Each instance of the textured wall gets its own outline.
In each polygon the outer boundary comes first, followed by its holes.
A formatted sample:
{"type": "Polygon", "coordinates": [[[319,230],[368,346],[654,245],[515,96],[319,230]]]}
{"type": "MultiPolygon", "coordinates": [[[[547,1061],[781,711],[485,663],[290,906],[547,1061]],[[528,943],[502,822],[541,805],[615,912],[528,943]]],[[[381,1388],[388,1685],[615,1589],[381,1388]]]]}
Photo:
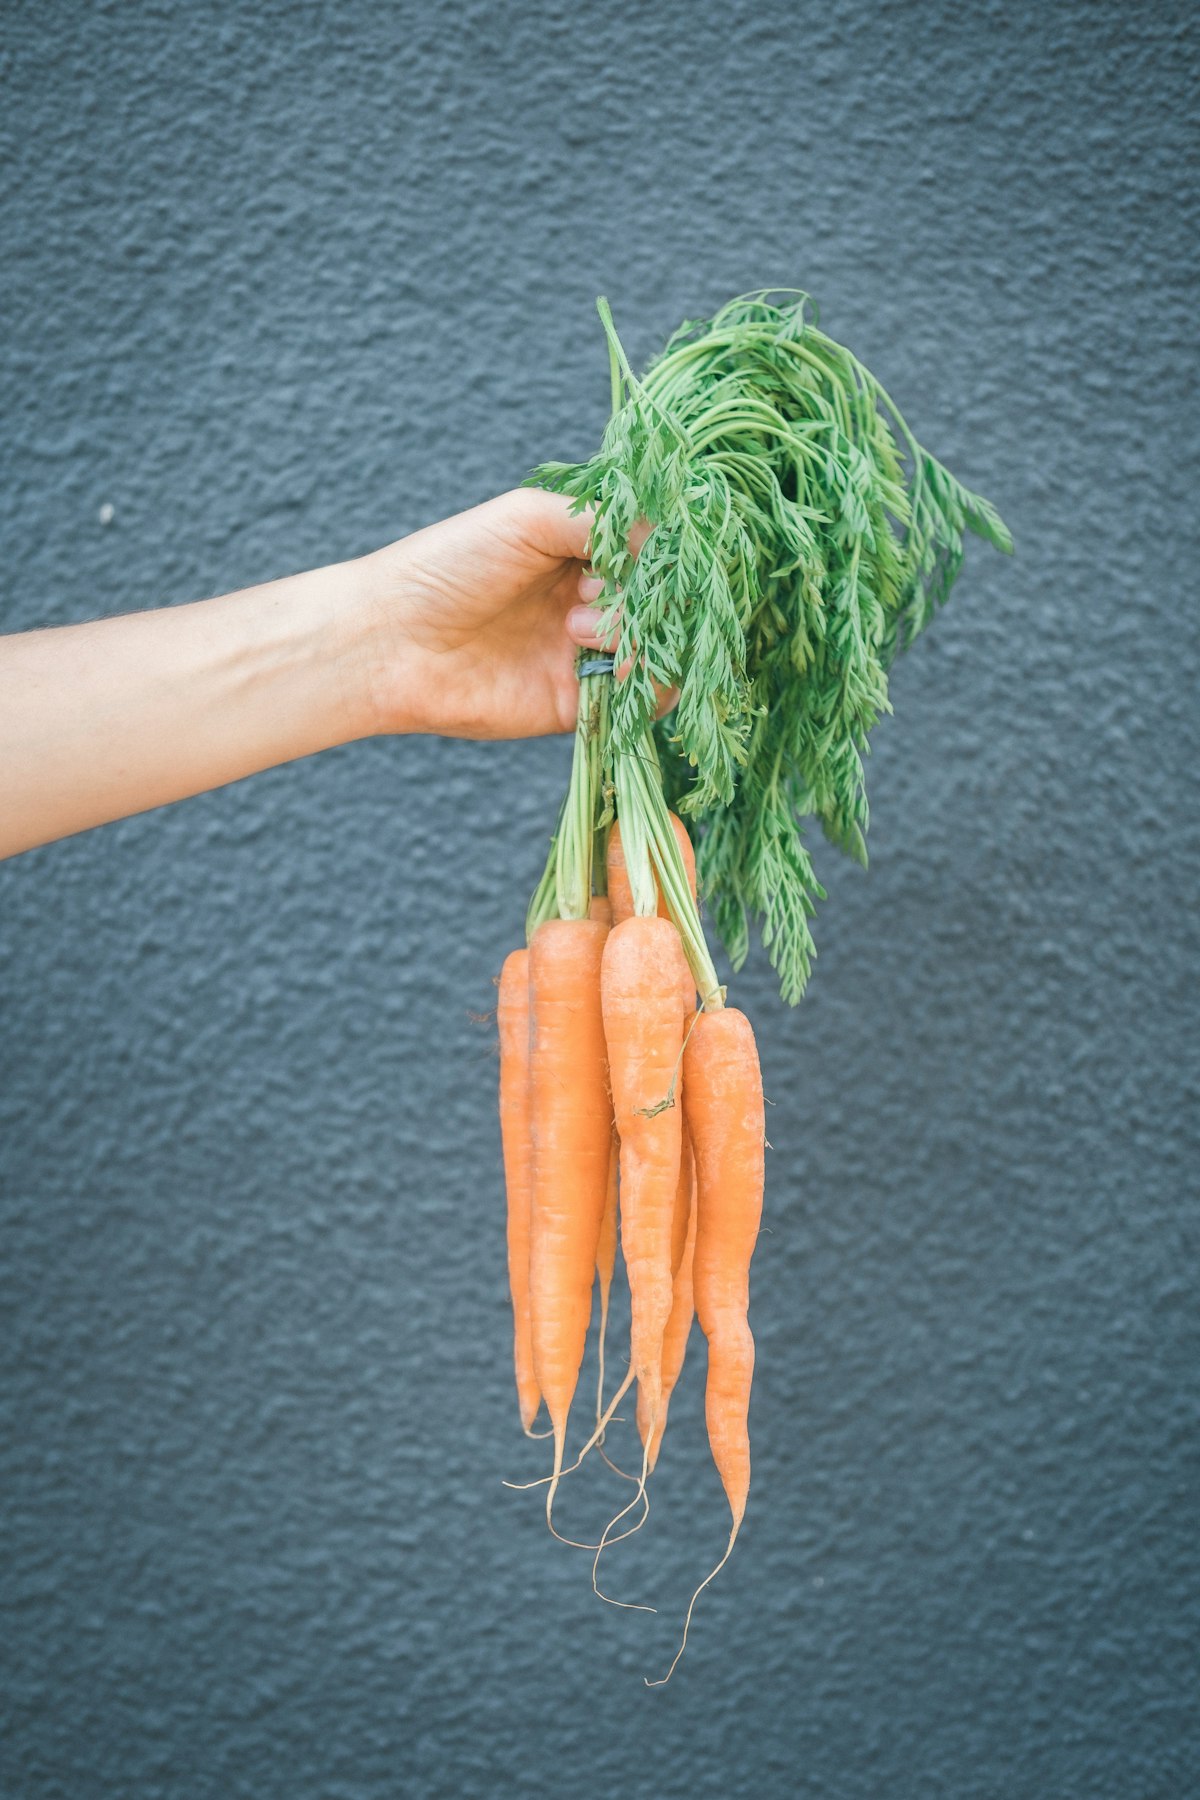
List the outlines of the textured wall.
{"type": "MultiPolygon", "coordinates": [[[[928,444],[1000,505],[1019,539],[1014,563],[977,547],[949,612],[899,671],[874,760],[871,875],[820,856],[830,889],[810,999],[785,1013],[759,960],[738,987],[760,1026],[771,1112],[768,1217],[757,1265],[756,1489],[737,1557],[704,1602],[680,1677],[652,1695],[691,1586],[723,1542],[725,1507],[703,1443],[699,1349],[675,1409],[651,1529],[612,1556],[612,1586],[659,1603],[657,1617],[599,1606],[582,1559],[547,1540],[534,1498],[499,1486],[541,1466],[514,1426],[490,1032],[473,1021],[516,934],[566,768],[566,745],[372,741],[23,857],[0,868],[0,1794],[8,1796],[947,1796],[1179,1796],[1200,1781],[1194,1678],[1198,1639],[1194,974],[1197,950],[1195,483],[1194,191],[1185,186],[1197,48],[1185,4],[584,5],[6,5],[0,31],[3,623],[8,629],[199,596],[363,550],[513,483],[540,457],[584,453],[602,428],[608,376],[592,298],[608,291],[636,362],[676,323],[753,284],[799,283],[891,388],[928,444]]],[[[608,1516],[618,1485],[598,1474],[563,1494],[562,1523],[586,1533],[608,1516]]]]}

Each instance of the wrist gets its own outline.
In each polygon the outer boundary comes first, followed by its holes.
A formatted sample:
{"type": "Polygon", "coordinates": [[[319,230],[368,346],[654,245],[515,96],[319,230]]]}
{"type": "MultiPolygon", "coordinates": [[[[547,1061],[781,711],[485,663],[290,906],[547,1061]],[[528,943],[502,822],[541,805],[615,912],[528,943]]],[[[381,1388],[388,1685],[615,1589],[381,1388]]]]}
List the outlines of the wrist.
{"type": "Polygon", "coordinates": [[[355,596],[350,612],[346,653],[348,702],[357,721],[356,736],[389,735],[436,731],[438,726],[432,701],[437,679],[431,664],[435,661],[414,638],[405,623],[412,577],[403,539],[365,556],[349,566],[355,596]]]}
{"type": "Polygon", "coordinates": [[[407,660],[395,604],[397,546],[391,546],[329,569],[331,667],[335,670],[346,741],[414,729],[405,716],[408,709],[397,704],[397,669],[407,660]]]}

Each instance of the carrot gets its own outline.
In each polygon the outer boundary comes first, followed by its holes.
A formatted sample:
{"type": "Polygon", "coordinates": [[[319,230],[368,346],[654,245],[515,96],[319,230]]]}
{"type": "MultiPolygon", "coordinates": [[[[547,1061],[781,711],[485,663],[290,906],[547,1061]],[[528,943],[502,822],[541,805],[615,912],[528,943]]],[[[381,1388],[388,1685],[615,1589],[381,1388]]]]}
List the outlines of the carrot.
{"type": "Polygon", "coordinates": [[[748,1413],[754,1362],[754,1340],[748,1323],[749,1269],[761,1221],[764,1167],[764,1108],[760,1067],[751,1024],[738,1009],[727,1008],[698,1016],[685,1051],[684,1103],[695,1157],[697,1226],[693,1262],[695,1308],[708,1342],[706,1417],[710,1446],[731,1509],[732,1525],[725,1553],[691,1599],[679,1650],[663,1680],[668,1680],[684,1650],[695,1601],[730,1556],[745,1512],[750,1480],[748,1413]]]}
{"type": "Polygon", "coordinates": [[[748,1321],[749,1269],[761,1221],[764,1169],[764,1108],[760,1067],[753,1032],[747,1017],[735,1007],[700,1015],[685,1053],[685,1104],[697,1164],[697,1230],[693,1268],[696,1310],[709,1345],[706,1416],[712,1452],[728,1498],[736,1531],[744,1514],[750,1478],[747,1420],[755,1349],[748,1321]]]}
{"type": "Polygon", "coordinates": [[[619,820],[611,825],[606,854],[606,864],[608,896],[612,910],[614,925],[619,925],[634,914],[634,907],[621,838],[619,820]]]}
{"type": "MultiPolygon", "coordinates": [[[[614,925],[633,915],[633,902],[621,840],[619,820],[611,827],[606,859],[608,887],[614,925]]],[[[693,900],[696,896],[696,867],[694,850],[687,829],[677,815],[670,812],[669,816],[682,855],[693,900]]],[[[685,1010],[690,1014],[695,1005],[696,995],[695,983],[680,943],[678,960],[680,989],[685,1010]]],[[[665,899],[659,889],[658,917],[669,917],[665,899]]]]}
{"type": "MultiPolygon", "coordinates": [[[[619,924],[632,915],[634,910],[624,853],[621,842],[619,820],[610,829],[606,859],[608,888],[608,896],[611,903],[613,924],[619,924]]],[[[670,818],[686,869],[693,898],[696,894],[696,871],[695,852],[685,825],[677,815],[670,813],[670,818]]],[[[658,908],[659,917],[668,917],[665,901],[660,893],[658,908]]]]}
{"type": "Polygon", "coordinates": [[[634,915],[612,929],[604,950],[601,993],[616,1123],[620,1141],[620,1207],[621,1237],[631,1296],[631,1361],[654,1422],[660,1411],[662,1343],[672,1301],[671,1236],[681,1150],[680,1109],[658,1104],[674,1080],[682,1046],[683,1022],[678,976],[679,937],[669,920],[634,915]]]}
{"type": "Polygon", "coordinates": [[[598,1248],[608,1189],[612,1125],[601,1001],[600,967],[609,929],[602,921],[549,919],[536,928],[530,948],[530,1075],[533,1177],[530,1252],[531,1327],[534,1372],[549,1414],[554,1436],[554,1470],[546,1501],[548,1519],[563,1459],[567,1421],[586,1342],[598,1248]]]}
{"type": "MultiPolygon", "coordinates": [[[[618,820],[610,830],[606,859],[608,888],[616,924],[633,914],[633,903],[618,820]]],[[[672,1237],[672,1278],[676,1280],[683,1252],[691,1206],[691,1152],[681,1158],[680,1173],[681,1191],[677,1193],[673,1214],[672,1237]]],[[[693,898],[696,892],[696,867],[694,850],[687,829],[677,815],[670,813],[670,819],[684,862],[693,898]]],[[[676,959],[681,1005],[689,1019],[696,1001],[695,983],[682,947],[678,943],[676,959]]],[[[637,1422],[643,1446],[649,1442],[649,1400],[646,1388],[639,1383],[637,1407],[637,1422]]],[[[648,1466],[651,1471],[656,1463],[665,1415],[656,1432],[648,1466]]],[[[682,1070],[677,1068],[667,1089],[677,1098],[682,1084],[682,1070]]],[[[659,891],[658,916],[668,917],[665,900],[659,891]]],[[[678,1368],[670,1384],[678,1379],[678,1368]]]]}
{"type": "Polygon", "coordinates": [[[614,1127],[611,1138],[607,1194],[597,1251],[597,1271],[600,1295],[599,1362],[597,1386],[596,1420],[599,1428],[603,1410],[603,1396],[605,1373],[605,1347],[611,1287],[614,1274],[618,1223],[618,1181],[619,1145],[614,1127]]]}
{"type": "Polygon", "coordinates": [[[681,1125],[681,1150],[679,1176],[672,1218],[672,1236],[671,1263],[673,1280],[678,1275],[683,1259],[693,1213],[694,1173],[694,1160],[685,1118],[681,1125]]]}
{"type": "Polygon", "coordinates": [[[514,1365],[522,1428],[529,1434],[540,1403],[540,1391],[534,1371],[529,1298],[530,1232],[532,1163],[530,1133],[529,1030],[529,953],[519,948],[506,957],[500,979],[497,1015],[500,1039],[500,1086],[499,1101],[507,1199],[508,1271],[514,1323],[514,1365]]]}
{"type": "Polygon", "coordinates": [[[662,1363],[662,1397],[660,1420],[651,1440],[648,1414],[641,1391],[638,1397],[637,1422],[643,1445],[648,1447],[648,1471],[655,1468],[665,1429],[671,1395],[681,1373],[694,1315],[692,1266],[696,1229],[696,1208],[694,1202],[694,1160],[685,1123],[680,1174],[672,1232],[673,1299],[671,1311],[664,1336],[662,1363]],[[682,1222],[683,1241],[676,1250],[682,1222]]]}
{"type": "MultiPolygon", "coordinates": [[[[600,1294],[600,1312],[596,1416],[599,1444],[604,1442],[601,1426],[605,1373],[605,1353],[609,1304],[615,1264],[618,1212],[618,1144],[614,1128],[610,1153],[609,1184],[598,1249],[597,1272],[600,1294]]],[[[593,895],[589,904],[589,917],[611,925],[614,921],[611,899],[606,895],[593,895]]]]}
{"type": "MultiPolygon", "coordinates": [[[[600,1427],[603,1410],[603,1396],[605,1373],[605,1352],[608,1312],[615,1261],[617,1233],[618,1146],[614,1128],[610,1152],[609,1182],[597,1256],[597,1274],[600,1292],[600,1314],[596,1421],[600,1431],[599,1442],[603,1444],[603,1432],[600,1427]]],[[[613,919],[611,902],[607,895],[593,895],[589,903],[589,918],[601,921],[611,926],[613,919]]]]}

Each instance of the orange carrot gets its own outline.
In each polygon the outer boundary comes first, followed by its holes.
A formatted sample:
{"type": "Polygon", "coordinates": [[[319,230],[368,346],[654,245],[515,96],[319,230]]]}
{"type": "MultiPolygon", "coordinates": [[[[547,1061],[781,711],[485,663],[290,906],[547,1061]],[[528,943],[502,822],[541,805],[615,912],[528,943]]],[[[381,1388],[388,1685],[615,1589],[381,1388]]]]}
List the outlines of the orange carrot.
{"type": "Polygon", "coordinates": [[[529,1298],[531,1179],[529,1060],[529,1001],[528,950],[513,950],[504,963],[499,986],[500,1084],[499,1101],[507,1199],[508,1271],[514,1323],[514,1364],[522,1428],[529,1434],[539,1406],[540,1390],[534,1373],[529,1298]]]}
{"type": "Polygon", "coordinates": [[[596,1416],[598,1427],[602,1416],[605,1373],[605,1349],[609,1304],[615,1265],[618,1222],[618,1177],[619,1145],[614,1127],[611,1139],[608,1187],[597,1252],[597,1271],[600,1295],[599,1357],[596,1416]]]}
{"type": "MultiPolygon", "coordinates": [[[[608,887],[614,925],[633,915],[634,910],[618,820],[610,830],[606,859],[608,887]]],[[[670,818],[685,866],[693,899],[696,894],[696,873],[695,852],[685,825],[677,815],[670,813],[670,818]]],[[[659,917],[668,917],[665,901],[660,893],[658,908],[659,917]]]]}
{"type": "Polygon", "coordinates": [[[750,1480],[748,1413],[754,1362],[754,1343],[748,1322],[749,1268],[761,1221],[764,1166],[764,1108],[760,1067],[752,1029],[742,1012],[728,1008],[699,1015],[685,1050],[685,1105],[696,1165],[697,1228],[693,1261],[695,1308],[708,1341],[709,1365],[706,1392],[706,1417],[710,1446],[732,1513],[732,1526],[724,1556],[691,1598],[680,1648],[664,1680],[668,1680],[684,1650],[695,1600],[731,1554],[745,1511],[750,1480]]]}
{"type": "Polygon", "coordinates": [[[680,1178],[673,1221],[672,1263],[674,1272],[672,1307],[664,1337],[662,1364],[662,1401],[659,1422],[651,1441],[648,1412],[641,1391],[638,1397],[637,1422],[642,1441],[648,1448],[648,1470],[652,1472],[656,1464],[665,1428],[671,1395],[681,1373],[694,1315],[693,1280],[692,1270],[696,1227],[696,1208],[694,1202],[694,1161],[685,1122],[682,1148],[680,1178]],[[676,1249],[682,1227],[683,1240],[676,1249]]]}
{"type": "MultiPolygon", "coordinates": [[[[614,923],[618,924],[633,914],[633,904],[618,821],[611,827],[606,857],[609,894],[613,909],[614,923]]],[[[677,1193],[673,1216],[672,1239],[672,1277],[677,1277],[691,1210],[692,1167],[690,1153],[681,1157],[680,1178],[685,1190],[677,1193]]],[[[689,1021],[696,1002],[695,983],[681,945],[677,944],[676,965],[681,1004],[689,1021]]],[[[696,893],[696,870],[694,849],[685,826],[675,813],[670,818],[686,869],[693,898],[696,893]]],[[[647,1445],[649,1433],[649,1402],[646,1388],[639,1383],[637,1406],[637,1422],[643,1445],[647,1445]]],[[[661,1442],[663,1417],[657,1430],[648,1467],[653,1469],[661,1442]]],[[[676,1071],[671,1089],[677,1100],[682,1086],[681,1068],[676,1071]]],[[[658,915],[668,917],[665,900],[659,891],[658,915]]],[[[671,1387],[678,1377],[677,1369],[671,1387]]]]}
{"type": "MultiPolygon", "coordinates": [[[[614,1127],[610,1152],[609,1183],[597,1254],[597,1271],[600,1293],[600,1314],[596,1421],[599,1428],[603,1410],[603,1395],[605,1375],[605,1352],[609,1304],[615,1264],[617,1232],[618,1148],[614,1127]]],[[[593,895],[589,903],[589,918],[612,925],[612,905],[607,895],[593,895]]],[[[602,1430],[598,1441],[603,1442],[602,1430]]]]}
{"type": "MultiPolygon", "coordinates": [[[[611,827],[606,859],[608,886],[614,924],[618,924],[633,914],[633,902],[621,840],[619,820],[611,827]]],[[[696,867],[694,850],[685,824],[672,812],[669,816],[683,858],[693,899],[696,899],[696,867]]],[[[680,943],[678,960],[680,990],[685,1010],[690,1014],[696,1003],[695,982],[680,943]]],[[[659,889],[658,916],[669,917],[665,899],[659,889]]]]}
{"type": "Polygon", "coordinates": [[[652,1422],[660,1413],[662,1343],[672,1303],[671,1238],[681,1150],[680,1109],[660,1104],[676,1075],[682,1045],[683,1019],[678,981],[679,936],[670,920],[634,915],[612,929],[605,947],[601,984],[604,1025],[620,1149],[620,1204],[621,1238],[631,1296],[631,1358],[652,1422]]]}
{"type": "Polygon", "coordinates": [[[530,949],[530,1077],[533,1167],[530,1266],[531,1323],[534,1371],[551,1420],[554,1437],[554,1478],[548,1490],[548,1517],[562,1464],[568,1415],[584,1353],[599,1242],[608,1189],[612,1128],[600,983],[601,961],[609,929],[602,921],[549,919],[537,927],[530,949]]]}
{"type": "Polygon", "coordinates": [[[697,1231],[693,1268],[696,1310],[710,1347],[705,1412],[712,1452],[730,1504],[735,1532],[744,1514],[750,1479],[748,1412],[755,1346],[748,1322],[749,1268],[760,1226],[764,1175],[764,1108],[760,1067],[753,1032],[747,1017],[735,1008],[699,1016],[685,1052],[685,1103],[697,1166],[697,1231]]]}
{"type": "MultiPolygon", "coordinates": [[[[608,1312],[614,1270],[617,1238],[618,1146],[614,1128],[610,1156],[609,1185],[598,1250],[597,1271],[600,1294],[600,1313],[596,1421],[599,1428],[603,1410],[603,1395],[605,1376],[605,1354],[608,1312]]],[[[589,904],[589,917],[612,926],[613,920],[612,900],[606,895],[593,895],[589,904]]],[[[598,1442],[603,1443],[603,1434],[601,1430],[598,1442]]]]}
{"type": "Polygon", "coordinates": [[[614,822],[610,830],[606,854],[608,896],[612,910],[614,925],[619,925],[633,915],[634,907],[621,838],[619,822],[614,822]]]}
{"type": "MultiPolygon", "coordinates": [[[[696,1209],[693,1204],[687,1214],[687,1237],[684,1241],[684,1253],[676,1270],[671,1311],[662,1345],[662,1411],[655,1434],[649,1443],[649,1468],[652,1472],[662,1445],[662,1434],[667,1428],[667,1414],[676,1383],[684,1371],[684,1359],[696,1310],[693,1293],[693,1258],[696,1247],[696,1209]]],[[[639,1410],[638,1425],[645,1445],[649,1429],[649,1420],[643,1420],[639,1410]]],[[[691,1147],[686,1157],[691,1161],[691,1147]]]]}
{"type": "Polygon", "coordinates": [[[694,1160],[685,1118],[681,1125],[681,1147],[680,1168],[672,1219],[672,1236],[671,1263],[673,1280],[677,1275],[682,1263],[693,1212],[694,1172],[694,1160]]]}

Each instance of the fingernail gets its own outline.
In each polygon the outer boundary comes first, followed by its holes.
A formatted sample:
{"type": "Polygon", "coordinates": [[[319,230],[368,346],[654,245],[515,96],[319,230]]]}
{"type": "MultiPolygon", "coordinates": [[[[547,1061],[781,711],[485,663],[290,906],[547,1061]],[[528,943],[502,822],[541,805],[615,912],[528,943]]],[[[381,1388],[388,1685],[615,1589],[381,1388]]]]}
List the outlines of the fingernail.
{"type": "Polygon", "coordinates": [[[567,617],[567,626],[571,635],[579,639],[596,637],[602,615],[599,609],[584,605],[580,605],[572,608],[567,617]]]}
{"type": "Polygon", "coordinates": [[[599,577],[584,575],[579,579],[578,590],[581,598],[585,603],[597,600],[603,591],[604,583],[599,577]]]}

